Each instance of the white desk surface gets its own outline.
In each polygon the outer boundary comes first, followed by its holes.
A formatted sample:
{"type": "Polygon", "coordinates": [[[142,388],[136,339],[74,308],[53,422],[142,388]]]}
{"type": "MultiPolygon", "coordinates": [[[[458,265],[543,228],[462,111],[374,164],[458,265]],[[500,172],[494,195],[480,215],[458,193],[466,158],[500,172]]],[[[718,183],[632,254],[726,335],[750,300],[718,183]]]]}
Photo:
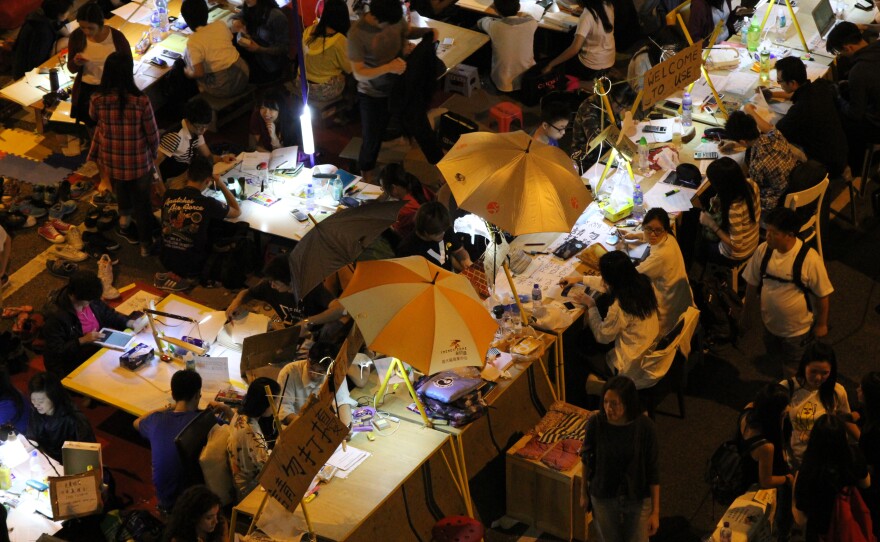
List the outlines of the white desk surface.
{"type": "MultiPolygon", "coordinates": [[[[415,471],[438,451],[451,438],[447,434],[402,421],[395,432],[390,429],[385,431],[389,436],[376,436],[374,442],[369,442],[364,433],[355,433],[350,445],[372,454],[345,479],[334,478],[327,484],[321,485],[318,497],[308,504],[308,514],[316,532],[320,537],[338,541],[346,540],[371,515],[382,506],[415,471]]],[[[254,516],[264,494],[263,488],[259,486],[235,507],[238,512],[254,516]]],[[[293,515],[293,524],[302,531],[306,528],[300,507],[293,515]]]]}
{"type": "MultiPolygon", "coordinates": [[[[140,416],[152,410],[165,406],[171,402],[170,379],[175,372],[184,368],[181,363],[173,361],[169,363],[160,361],[157,356],[134,372],[119,366],[119,357],[121,352],[105,348],[98,352],[63,379],[62,383],[67,388],[107,403],[136,416],[140,416]]],[[[157,310],[200,320],[213,310],[171,293],[157,305],[157,310]]],[[[208,354],[214,357],[227,357],[230,382],[232,386],[245,390],[246,386],[240,379],[240,352],[225,349],[216,343],[208,354]]],[[[199,336],[193,329],[195,324],[179,321],[169,321],[170,326],[157,326],[169,336],[179,338],[185,335],[199,336]]],[[[136,336],[136,340],[155,348],[154,339],[148,326],[136,336]]],[[[200,407],[204,409],[220,390],[203,388],[200,407]]]]}
{"type": "MultiPolygon", "coordinates": [[[[62,528],[61,522],[56,522],[35,511],[37,507],[37,495],[31,487],[19,496],[19,505],[8,510],[7,523],[8,532],[11,542],[34,542],[42,533],[53,534],[62,528]]],[[[29,459],[11,468],[14,479],[13,483],[15,486],[15,480],[26,480],[30,478],[30,468],[29,459]]],[[[63,473],[61,465],[53,460],[48,459],[39,453],[37,457],[45,475],[55,475],[51,462],[58,471],[63,473]]],[[[29,454],[34,448],[19,434],[17,438],[29,454]]],[[[41,493],[40,498],[48,499],[48,491],[41,493]]],[[[5,491],[0,490],[6,499],[5,491]]]]}

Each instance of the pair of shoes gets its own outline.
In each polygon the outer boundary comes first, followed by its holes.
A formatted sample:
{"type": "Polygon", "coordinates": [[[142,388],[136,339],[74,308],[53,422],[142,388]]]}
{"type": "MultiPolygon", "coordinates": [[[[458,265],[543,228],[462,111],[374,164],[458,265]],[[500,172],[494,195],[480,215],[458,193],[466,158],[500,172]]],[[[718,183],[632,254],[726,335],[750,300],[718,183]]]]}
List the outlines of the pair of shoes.
{"type": "Polygon", "coordinates": [[[76,181],[71,185],[70,192],[70,197],[73,199],[78,199],[88,192],[92,190],[92,183],[87,181],[76,181]]]}
{"type": "Polygon", "coordinates": [[[12,210],[19,212],[26,216],[31,216],[35,218],[40,218],[47,215],[47,209],[41,205],[28,200],[20,200],[17,204],[13,204],[12,210]]]}
{"type": "Polygon", "coordinates": [[[108,207],[104,207],[101,212],[97,222],[97,229],[100,231],[109,231],[117,223],[118,215],[114,210],[108,207]]]}
{"type": "Polygon", "coordinates": [[[71,275],[77,271],[79,267],[78,264],[72,262],[59,260],[48,260],[46,265],[48,270],[51,274],[62,278],[69,279],[71,275]]]}
{"type": "Polygon", "coordinates": [[[116,255],[111,255],[102,247],[98,245],[91,243],[86,243],[82,250],[90,257],[99,260],[105,255],[109,258],[112,265],[119,265],[119,259],[116,255]]]}
{"type": "Polygon", "coordinates": [[[87,259],[88,255],[84,252],[76,249],[71,246],[54,245],[50,250],[51,255],[61,259],[76,262],[81,262],[87,259]]]}
{"type": "Polygon", "coordinates": [[[91,199],[92,204],[97,207],[101,207],[106,205],[110,205],[115,203],[115,199],[111,191],[102,191],[93,195],[91,199]]]}
{"type": "Polygon", "coordinates": [[[61,233],[65,233],[74,227],[72,225],[62,221],[60,218],[54,218],[50,217],[45,223],[47,225],[51,225],[56,230],[61,233]]]}
{"type": "Polygon", "coordinates": [[[103,251],[115,251],[121,248],[120,247],[119,243],[106,237],[98,232],[93,232],[87,231],[82,233],[82,237],[85,242],[94,246],[101,247],[103,251]]]}
{"type": "Polygon", "coordinates": [[[45,239],[53,243],[65,243],[65,237],[50,223],[46,221],[38,230],[38,234],[45,239]]]}
{"type": "Polygon", "coordinates": [[[37,203],[43,203],[45,197],[45,193],[46,187],[42,185],[34,185],[32,190],[31,197],[31,201],[37,203]]]}
{"type": "Polygon", "coordinates": [[[84,246],[84,242],[82,238],[82,235],[78,227],[71,226],[69,230],[65,234],[68,245],[78,250],[82,250],[84,246]]]}
{"type": "Polygon", "coordinates": [[[55,204],[58,198],[58,193],[59,189],[57,184],[46,186],[43,191],[43,202],[46,206],[50,207],[55,204]]]}
{"type": "Polygon", "coordinates": [[[127,227],[120,226],[116,228],[116,233],[130,244],[138,244],[139,242],[138,232],[134,223],[130,223],[127,227]]]}
{"type": "Polygon", "coordinates": [[[112,262],[108,254],[104,254],[98,261],[98,270],[97,274],[102,284],[103,291],[101,296],[103,300],[112,300],[120,298],[120,292],[112,285],[113,279],[112,262]]]}
{"type": "Polygon", "coordinates": [[[175,292],[187,290],[190,286],[189,281],[173,273],[157,273],[154,282],[154,287],[167,291],[175,292]]]}
{"type": "Polygon", "coordinates": [[[69,200],[62,202],[58,202],[51,206],[48,212],[50,217],[55,218],[62,218],[73,213],[77,210],[77,205],[75,201],[71,200],[69,200]]]}

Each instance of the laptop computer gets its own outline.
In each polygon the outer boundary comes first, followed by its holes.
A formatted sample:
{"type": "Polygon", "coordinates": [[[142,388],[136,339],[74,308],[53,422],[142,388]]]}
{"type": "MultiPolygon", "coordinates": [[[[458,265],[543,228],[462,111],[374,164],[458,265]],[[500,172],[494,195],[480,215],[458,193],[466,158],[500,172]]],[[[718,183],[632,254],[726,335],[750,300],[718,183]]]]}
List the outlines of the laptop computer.
{"type": "Polygon", "coordinates": [[[829,0],[820,0],[811,13],[813,19],[816,25],[820,37],[824,40],[830,32],[839,21],[835,17],[833,9],[829,0]]]}

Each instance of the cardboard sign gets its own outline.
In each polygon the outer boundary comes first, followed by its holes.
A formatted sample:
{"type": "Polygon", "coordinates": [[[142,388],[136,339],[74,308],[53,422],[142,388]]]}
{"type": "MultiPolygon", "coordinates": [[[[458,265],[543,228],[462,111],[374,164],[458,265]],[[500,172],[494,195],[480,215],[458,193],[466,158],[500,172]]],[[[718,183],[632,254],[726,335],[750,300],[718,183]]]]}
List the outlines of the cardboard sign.
{"type": "Polygon", "coordinates": [[[293,513],[313,479],[348,433],[348,427],[339,420],[331,408],[332,395],[323,393],[319,399],[313,396],[303,408],[300,416],[281,433],[274,449],[260,476],[260,483],[265,489],[267,493],[293,513]]]}
{"type": "Polygon", "coordinates": [[[97,469],[74,475],[58,477],[48,477],[53,519],[59,521],[71,518],[87,516],[100,512],[102,508],[102,503],[100,490],[101,478],[100,470],[97,469]]]}
{"type": "Polygon", "coordinates": [[[657,102],[665,98],[699,78],[702,61],[702,43],[698,41],[690,46],[645,72],[642,99],[642,110],[648,110],[657,102]]]}

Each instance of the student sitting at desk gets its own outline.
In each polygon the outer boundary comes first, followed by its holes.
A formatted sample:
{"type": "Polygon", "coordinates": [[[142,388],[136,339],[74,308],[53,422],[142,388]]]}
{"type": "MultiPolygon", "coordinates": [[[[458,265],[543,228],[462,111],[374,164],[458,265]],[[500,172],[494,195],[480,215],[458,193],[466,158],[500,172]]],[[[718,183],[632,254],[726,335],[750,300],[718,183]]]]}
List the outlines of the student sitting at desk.
{"type": "MultiPolygon", "coordinates": [[[[316,342],[311,347],[306,358],[289,363],[282,368],[277,378],[278,382],[281,387],[281,397],[280,416],[287,425],[294,420],[311,395],[317,394],[318,390],[325,380],[330,364],[336,358],[341,345],[324,342],[316,342]]],[[[349,403],[353,406],[357,404],[350,396],[347,383],[344,379],[342,384],[335,394],[339,404],[349,403]]]]}
{"type": "Polygon", "coordinates": [[[208,25],[208,7],[204,0],[184,0],[181,6],[181,16],[193,32],[188,38],[185,52],[186,66],[183,71],[185,76],[196,81],[200,91],[221,98],[233,97],[242,93],[248,84],[249,68],[232,43],[232,33],[223,21],[217,20],[208,25]]]}
{"type": "Polygon", "coordinates": [[[44,361],[47,371],[61,379],[98,351],[101,347],[92,343],[102,338],[101,329],[105,327],[120,330],[137,327],[135,321],[106,305],[101,299],[103,288],[101,281],[93,271],[80,270],[71,275],[68,284],[50,298],[50,304],[42,332],[45,342],[44,361]]]}
{"type": "Polygon", "coordinates": [[[746,179],[739,165],[730,157],[723,157],[712,162],[708,167],[706,172],[709,182],[718,194],[712,198],[709,211],[701,211],[699,220],[704,229],[701,245],[698,250],[698,259],[727,266],[734,266],[751,256],[757,247],[759,242],[761,207],[758,187],[752,180],[746,179]]]}
{"type": "MultiPolygon", "coordinates": [[[[348,7],[342,0],[329,0],[324,3],[324,7],[320,19],[303,32],[302,44],[309,99],[322,102],[332,102],[342,95],[347,85],[347,76],[353,71],[347,53],[347,36],[351,23],[348,7]]],[[[301,89],[301,79],[296,80],[296,88],[301,89]]]]}
{"type": "Polygon", "coordinates": [[[613,66],[616,52],[614,30],[614,8],[612,3],[601,0],[578,0],[578,4],[584,8],[579,20],[572,44],[543,68],[543,73],[549,73],[555,66],[565,63],[565,72],[582,80],[591,80],[596,78],[613,66]]]}
{"type": "Polygon", "coordinates": [[[39,448],[58,463],[62,460],[62,447],[65,441],[86,442],[96,442],[96,438],[88,420],[73,404],[69,396],[62,386],[60,380],[50,373],[41,372],[34,375],[28,383],[28,389],[34,410],[31,415],[26,434],[28,439],[37,443],[39,448]]]}
{"type": "Polygon", "coordinates": [[[67,15],[73,4],[73,0],[43,0],[40,9],[28,15],[20,30],[13,49],[13,57],[12,74],[15,79],[21,78],[26,73],[48,60],[50,56],[58,51],[56,45],[66,22],[67,15]]]}
{"type": "MultiPolygon", "coordinates": [[[[789,56],[776,62],[777,80],[782,89],[784,95],[790,95],[792,106],[788,111],[776,124],[776,129],[783,134],[788,141],[802,148],[808,158],[821,162],[827,170],[831,178],[839,177],[847,165],[846,160],[848,153],[846,138],[835,103],[835,91],[833,83],[825,79],[818,79],[812,83],[807,77],[806,67],[801,59],[795,56],[789,56]]],[[[761,132],[769,132],[774,128],[757,114],[753,115],[761,132]]],[[[776,98],[776,94],[762,88],[765,97],[776,98]]],[[[751,115],[751,107],[747,110],[751,115]]]]}
{"type": "MultiPolygon", "coordinates": [[[[747,105],[746,112],[736,110],[730,114],[725,126],[726,138],[746,147],[746,162],[748,166],[749,178],[757,184],[760,189],[761,209],[768,210],[776,207],[779,199],[786,189],[791,171],[800,161],[793,148],[779,130],[772,129],[762,134],[754,117],[758,115],[747,105]]],[[[723,145],[718,148],[722,152],[727,151],[727,145],[723,145]]]]}
{"type": "Polygon", "coordinates": [[[500,92],[512,92],[520,89],[522,76],[528,69],[535,65],[534,52],[534,36],[538,23],[528,14],[519,15],[520,5],[519,0],[495,0],[494,5],[501,18],[485,17],[479,20],[477,24],[480,30],[488,34],[492,44],[492,56],[491,79],[500,92]]]}
{"type": "MultiPolygon", "coordinates": [[[[222,227],[224,218],[235,218],[241,215],[239,203],[223,182],[217,182],[213,172],[213,162],[200,154],[192,157],[185,188],[166,190],[162,211],[162,247],[159,260],[169,272],[156,274],[155,287],[172,291],[179,291],[190,287],[189,279],[201,276],[210,252],[212,231],[222,227]],[[210,186],[221,191],[225,200],[225,205],[214,198],[202,194],[210,186]]],[[[243,223],[229,226],[236,227],[243,223]]]]}
{"type": "Polygon", "coordinates": [[[407,172],[401,163],[393,163],[385,166],[380,173],[379,182],[385,194],[396,200],[405,201],[406,205],[399,211],[397,220],[390,228],[401,238],[408,236],[414,230],[414,219],[421,205],[434,199],[434,193],[420,182],[413,174],[407,172]]]}
{"type": "Polygon", "coordinates": [[[269,386],[272,395],[276,398],[282,389],[276,381],[266,377],[259,377],[250,384],[242,403],[230,423],[231,431],[227,445],[227,451],[237,497],[236,502],[240,501],[258,485],[258,475],[268,460],[269,450],[273,445],[277,434],[271,406],[264,387],[269,386]]]}
{"type": "Polygon", "coordinates": [[[432,263],[450,271],[464,269],[471,266],[472,262],[468,253],[453,231],[451,217],[447,208],[437,201],[424,203],[416,214],[414,231],[400,242],[396,252],[397,257],[414,256],[422,256],[432,263]]]}
{"type": "Polygon", "coordinates": [[[293,106],[290,99],[278,91],[269,91],[262,98],[252,112],[249,124],[249,141],[248,148],[261,152],[270,152],[274,149],[296,145],[299,139],[298,125],[294,117],[293,106]]]}
{"type": "Polygon", "coordinates": [[[236,45],[248,64],[250,71],[250,82],[257,84],[264,84],[280,80],[288,54],[290,34],[286,17],[274,0],[244,0],[239,14],[233,15],[230,19],[230,31],[239,34],[236,45]]]}

